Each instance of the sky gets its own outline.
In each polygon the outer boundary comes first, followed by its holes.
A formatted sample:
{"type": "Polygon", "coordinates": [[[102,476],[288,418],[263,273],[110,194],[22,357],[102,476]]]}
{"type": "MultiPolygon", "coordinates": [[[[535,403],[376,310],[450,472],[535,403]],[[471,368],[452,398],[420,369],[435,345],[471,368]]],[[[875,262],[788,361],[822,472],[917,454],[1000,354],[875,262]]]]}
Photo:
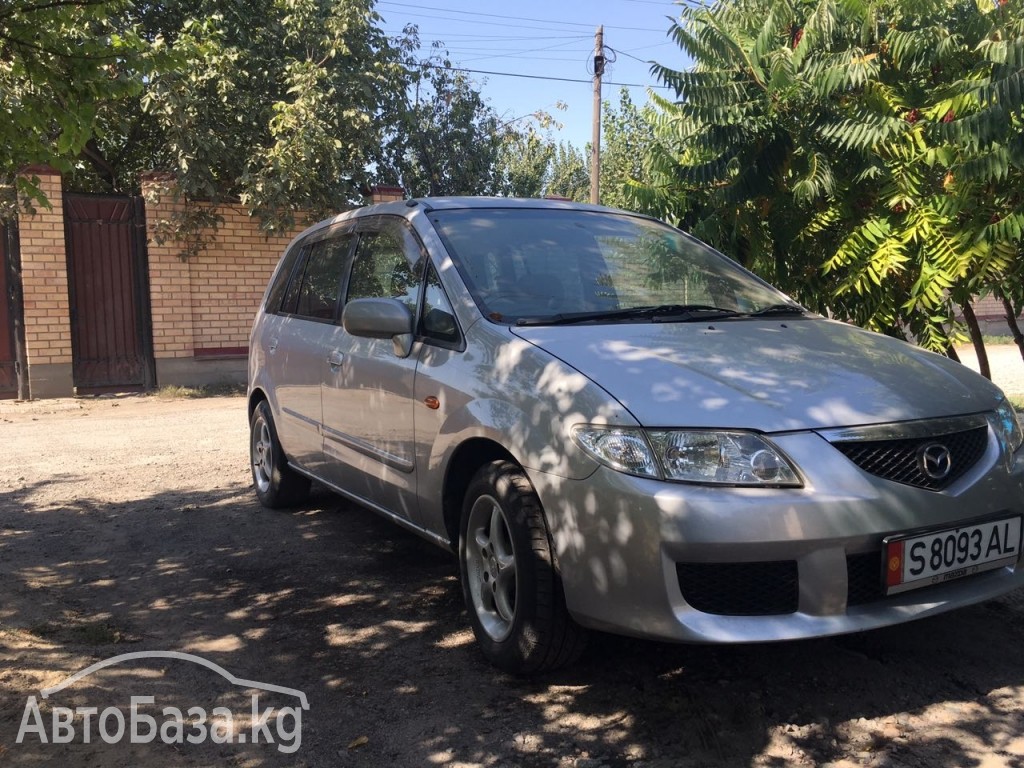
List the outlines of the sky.
{"type": "Polygon", "coordinates": [[[581,151],[591,139],[594,34],[599,24],[604,26],[604,42],[609,63],[603,77],[602,100],[618,105],[620,84],[628,84],[633,102],[640,106],[648,100],[648,87],[670,96],[649,72],[650,60],[679,69],[686,67],[681,50],[668,38],[669,17],[677,18],[679,6],[667,0],[561,0],[518,0],[499,3],[492,0],[378,0],[376,9],[383,18],[384,31],[396,36],[406,24],[418,24],[424,56],[434,40],[444,42],[453,65],[476,70],[471,76],[490,106],[507,121],[544,109],[563,125],[552,133],[556,140],[571,142],[581,151]],[[559,102],[568,106],[564,111],[557,108],[559,102]]]}

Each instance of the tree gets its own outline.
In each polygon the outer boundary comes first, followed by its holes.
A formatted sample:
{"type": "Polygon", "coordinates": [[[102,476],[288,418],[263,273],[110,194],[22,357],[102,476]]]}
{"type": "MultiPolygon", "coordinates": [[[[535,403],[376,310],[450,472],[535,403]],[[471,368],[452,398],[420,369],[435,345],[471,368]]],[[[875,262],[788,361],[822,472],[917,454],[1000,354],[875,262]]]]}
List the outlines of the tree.
{"type": "Polygon", "coordinates": [[[231,0],[181,0],[171,3],[135,3],[95,0],[14,0],[11,7],[0,6],[2,37],[4,67],[0,75],[9,112],[18,114],[13,156],[4,158],[3,174],[26,162],[47,162],[64,171],[68,188],[136,193],[142,170],[172,171],[175,181],[172,188],[183,204],[174,220],[162,223],[161,231],[186,243],[185,255],[201,250],[203,227],[218,222],[217,204],[241,201],[270,229],[292,227],[298,210],[314,218],[361,201],[375,164],[381,160],[386,126],[393,126],[401,116],[408,77],[402,58],[402,40],[390,41],[380,28],[373,0],[256,0],[244,4],[231,0]],[[32,42],[41,30],[44,43],[32,42]]]}
{"type": "Polygon", "coordinates": [[[645,183],[648,177],[645,163],[655,139],[654,132],[654,110],[649,105],[640,110],[632,101],[628,91],[624,86],[620,92],[618,109],[613,109],[608,101],[602,103],[602,136],[600,178],[601,201],[603,205],[620,208],[633,207],[634,201],[627,188],[632,185],[645,183]]]}
{"type": "Polygon", "coordinates": [[[582,152],[570,143],[559,142],[555,148],[554,154],[549,165],[547,187],[547,194],[563,197],[579,202],[589,201],[590,184],[588,164],[582,152]]]}
{"type": "MultiPolygon", "coordinates": [[[[537,197],[548,194],[564,194],[553,187],[556,164],[560,162],[557,188],[576,194],[579,179],[575,169],[565,165],[577,159],[584,172],[583,185],[589,184],[581,156],[571,148],[556,145],[548,130],[557,123],[552,115],[543,110],[517,117],[500,116],[483,97],[479,87],[467,74],[452,63],[442,42],[434,42],[432,56],[419,62],[408,61],[413,77],[409,107],[400,128],[389,141],[387,154],[390,160],[382,164],[379,176],[388,183],[396,183],[413,195],[495,195],[519,197],[537,197]]],[[[408,28],[407,33],[413,50],[418,44],[415,28],[408,28]]]]}
{"type": "MultiPolygon", "coordinates": [[[[464,195],[493,194],[497,184],[495,169],[502,141],[501,125],[497,113],[489,106],[468,74],[453,66],[441,42],[432,44],[434,54],[421,62],[410,63],[411,77],[409,104],[397,123],[398,129],[389,140],[387,157],[383,159],[380,175],[386,182],[398,184],[413,196],[464,195]]],[[[419,46],[415,28],[408,28],[410,50],[419,46]]]]}
{"type": "MultiPolygon", "coordinates": [[[[291,227],[297,209],[315,218],[359,201],[370,177],[369,167],[380,158],[385,125],[393,124],[400,114],[407,78],[398,47],[383,34],[371,0],[332,2],[325,0],[255,0],[242,6],[229,0],[186,0],[184,16],[164,14],[161,6],[146,5],[142,12],[155,47],[166,47],[169,65],[149,82],[141,100],[141,121],[151,120],[154,129],[143,134],[156,142],[142,156],[169,160],[179,192],[185,200],[240,200],[270,228],[291,227]]],[[[139,115],[130,104],[129,119],[139,115]]],[[[118,131],[117,138],[132,134],[118,131]]]]}
{"type": "Polygon", "coordinates": [[[652,155],[653,182],[631,190],[640,202],[687,221],[700,234],[816,308],[896,335],[912,334],[928,347],[942,351],[957,334],[953,311],[974,295],[1020,276],[1021,199],[1018,191],[1024,156],[1021,115],[1024,49],[1020,0],[989,6],[961,0],[802,0],[740,0],[685,8],[670,34],[696,63],[687,73],[656,65],[654,71],[681,96],[678,104],[659,100],[658,145],[652,155]]]}
{"type": "Polygon", "coordinates": [[[48,202],[31,178],[18,178],[17,172],[26,165],[45,164],[67,172],[95,135],[97,114],[109,104],[139,93],[146,70],[143,45],[130,24],[124,23],[127,3],[119,0],[59,0],[50,3],[37,0],[0,0],[0,147],[0,185],[16,193],[0,202],[0,216],[7,218],[15,215],[18,202],[44,205],[48,202]]]}
{"type": "Polygon", "coordinates": [[[510,126],[506,127],[501,143],[497,160],[498,174],[497,191],[503,195],[515,197],[539,197],[547,193],[549,171],[556,154],[556,147],[552,141],[546,139],[532,125],[528,125],[524,130],[516,130],[510,126]]]}

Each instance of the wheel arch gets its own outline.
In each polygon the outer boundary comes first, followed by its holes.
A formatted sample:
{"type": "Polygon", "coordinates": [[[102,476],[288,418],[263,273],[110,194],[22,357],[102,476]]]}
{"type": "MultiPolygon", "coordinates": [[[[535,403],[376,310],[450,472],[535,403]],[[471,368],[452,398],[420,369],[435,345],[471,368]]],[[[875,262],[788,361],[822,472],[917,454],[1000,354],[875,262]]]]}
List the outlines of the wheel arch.
{"type": "Polygon", "coordinates": [[[267,401],[269,402],[269,399],[264,391],[260,388],[255,388],[248,394],[247,411],[247,419],[251,421],[253,415],[260,402],[267,401]]]}
{"type": "Polygon", "coordinates": [[[453,552],[458,552],[459,528],[465,494],[473,478],[482,467],[494,461],[505,460],[522,467],[520,463],[505,447],[493,440],[485,437],[474,437],[463,442],[456,449],[448,463],[442,494],[443,519],[447,536],[453,552]]]}

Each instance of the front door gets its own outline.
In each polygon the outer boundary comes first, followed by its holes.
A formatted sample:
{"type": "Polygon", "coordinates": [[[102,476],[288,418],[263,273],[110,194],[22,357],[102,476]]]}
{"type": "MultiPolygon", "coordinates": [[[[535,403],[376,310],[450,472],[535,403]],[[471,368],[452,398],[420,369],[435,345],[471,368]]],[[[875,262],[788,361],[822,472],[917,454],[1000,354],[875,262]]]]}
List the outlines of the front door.
{"type": "MultiPolygon", "coordinates": [[[[323,391],[324,449],[329,481],[342,489],[402,518],[416,520],[416,503],[414,383],[417,351],[405,358],[397,356],[391,340],[355,338],[338,327],[329,352],[336,362],[325,377],[323,391]]],[[[359,238],[348,282],[345,301],[360,298],[395,298],[405,303],[415,316],[424,260],[422,249],[402,218],[382,216],[360,224],[359,238]]]]}

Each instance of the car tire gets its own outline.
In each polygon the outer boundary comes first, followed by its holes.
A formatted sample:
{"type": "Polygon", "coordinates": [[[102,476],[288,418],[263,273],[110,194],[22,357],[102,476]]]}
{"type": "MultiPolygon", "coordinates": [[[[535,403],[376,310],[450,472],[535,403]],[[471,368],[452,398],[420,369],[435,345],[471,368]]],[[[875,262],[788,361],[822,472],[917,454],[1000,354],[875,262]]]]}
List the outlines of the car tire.
{"type": "Polygon", "coordinates": [[[574,622],[567,611],[561,582],[556,569],[548,530],[539,498],[522,469],[509,461],[497,461],[483,467],[472,479],[464,499],[459,535],[459,557],[462,588],[475,636],[487,660],[500,669],[515,674],[528,674],[552,670],[575,661],[584,649],[586,632],[574,622]]]}
{"type": "Polygon", "coordinates": [[[268,403],[262,400],[254,410],[250,422],[250,462],[255,492],[261,504],[269,508],[280,508],[293,506],[301,502],[308,496],[311,481],[289,467],[283,450],[278,439],[268,403]]]}

